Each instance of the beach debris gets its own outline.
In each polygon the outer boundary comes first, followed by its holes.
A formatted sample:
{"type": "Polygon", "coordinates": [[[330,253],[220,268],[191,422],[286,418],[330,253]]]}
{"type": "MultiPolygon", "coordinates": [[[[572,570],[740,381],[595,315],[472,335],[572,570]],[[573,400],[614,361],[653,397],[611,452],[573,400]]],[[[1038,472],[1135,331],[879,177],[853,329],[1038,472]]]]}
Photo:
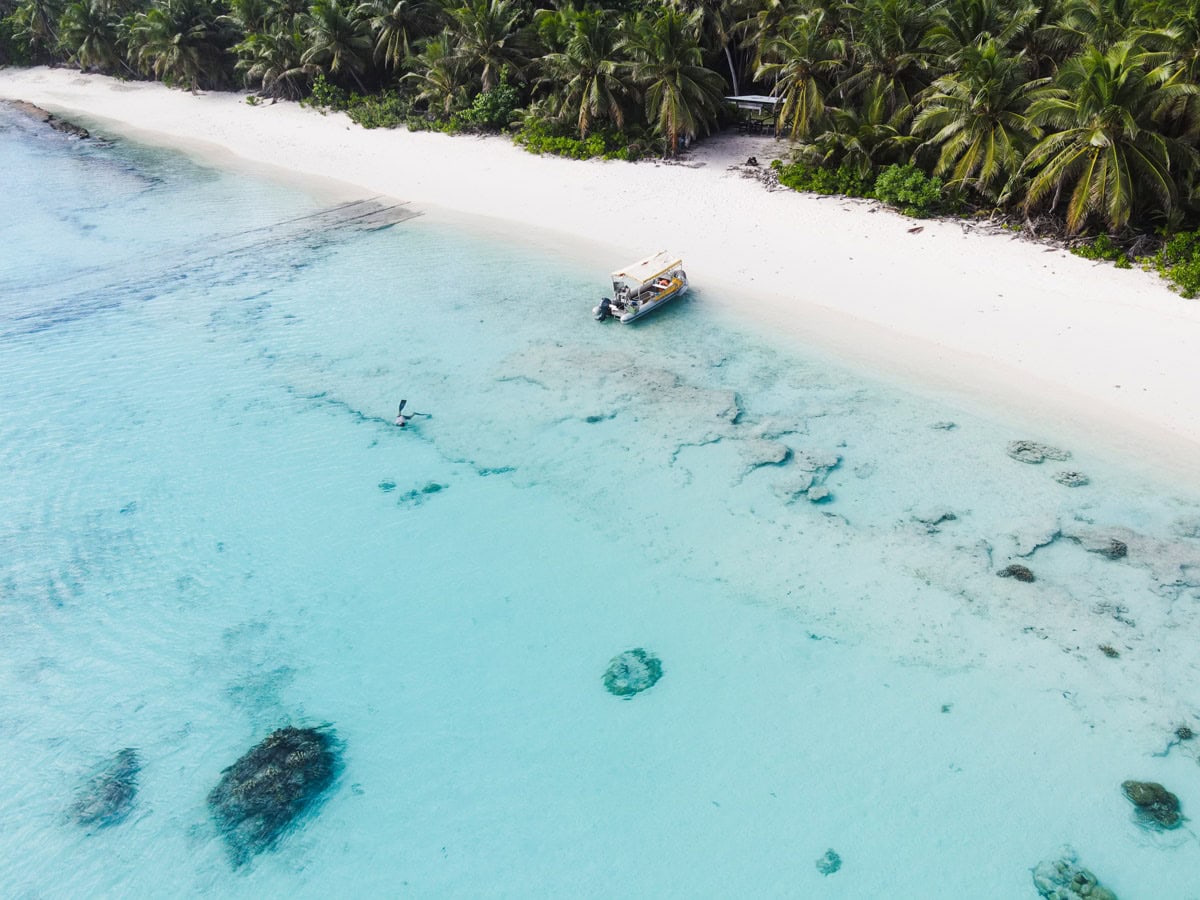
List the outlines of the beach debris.
{"type": "Polygon", "coordinates": [[[753,167],[759,166],[759,162],[755,156],[750,156],[743,165],[753,167]]]}
{"type": "Polygon", "coordinates": [[[924,231],[924,226],[917,226],[907,229],[907,234],[919,234],[924,231]]]}
{"type": "Polygon", "coordinates": [[[242,865],[253,855],[271,848],[297,819],[314,805],[334,782],[339,766],[340,753],[334,733],[329,727],[299,728],[289,726],[276,730],[226,769],[206,799],[211,813],[228,845],[234,866],[242,865]]]}
{"type": "Polygon", "coordinates": [[[1065,846],[1060,849],[1058,858],[1040,862],[1032,871],[1033,882],[1040,896],[1049,900],[1112,900],[1118,900],[1114,893],[1101,885],[1098,879],[1088,870],[1078,865],[1078,856],[1071,847],[1065,846]]]}
{"type": "Polygon", "coordinates": [[[642,648],[635,648],[619,654],[612,659],[603,676],[604,687],[613,695],[627,699],[650,688],[659,681],[663,673],[662,665],[659,659],[642,648]]]}
{"type": "Polygon", "coordinates": [[[1071,488],[1085,486],[1090,483],[1090,478],[1082,472],[1065,470],[1055,474],[1054,480],[1063,485],[1071,488]]]}
{"type": "Polygon", "coordinates": [[[1172,829],[1179,826],[1183,819],[1178,798],[1158,783],[1127,780],[1121,784],[1126,797],[1135,805],[1138,822],[1144,827],[1155,829],[1172,829]]]}
{"type": "Polygon", "coordinates": [[[1109,644],[1101,644],[1098,649],[1108,658],[1119,658],[1120,654],[1116,649],[1109,644]]]}
{"type": "Polygon", "coordinates": [[[117,824],[124,820],[132,808],[137,790],[137,784],[141,763],[138,752],[132,748],[124,748],[108,759],[95,770],[77,793],[75,801],[71,808],[72,819],[81,826],[102,828],[117,824]]]}
{"type": "Polygon", "coordinates": [[[817,859],[815,864],[818,871],[823,875],[827,876],[835,873],[842,867],[842,861],[839,855],[832,849],[828,849],[821,857],[817,859]]]}
{"type": "Polygon", "coordinates": [[[929,425],[929,429],[936,430],[949,431],[954,430],[958,427],[956,422],[951,421],[937,421],[929,425]]]}
{"type": "Polygon", "coordinates": [[[1055,447],[1026,440],[1017,440],[1009,443],[1007,447],[1007,453],[1012,459],[1029,464],[1040,464],[1047,459],[1059,461],[1065,461],[1071,457],[1070,452],[1055,447]]]}
{"type": "Polygon", "coordinates": [[[1010,564],[997,572],[997,576],[1005,578],[1012,578],[1020,582],[1030,583],[1035,581],[1035,577],[1032,571],[1028,567],[1018,564],[1010,564]]]}

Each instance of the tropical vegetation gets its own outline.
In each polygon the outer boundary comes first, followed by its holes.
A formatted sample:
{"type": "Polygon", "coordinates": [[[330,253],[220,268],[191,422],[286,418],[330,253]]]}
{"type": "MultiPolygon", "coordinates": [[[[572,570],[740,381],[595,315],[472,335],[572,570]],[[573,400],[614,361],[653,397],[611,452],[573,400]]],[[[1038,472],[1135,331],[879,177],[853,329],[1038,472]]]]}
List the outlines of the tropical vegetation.
{"type": "Polygon", "coordinates": [[[533,152],[629,159],[651,154],[669,157],[738,115],[721,98],[733,92],[777,97],[775,128],[795,148],[792,162],[778,169],[779,181],[794,188],[879,197],[915,215],[949,211],[998,214],[1060,236],[1106,240],[1093,255],[1117,260],[1156,251],[1181,286],[1200,279],[1199,239],[1171,240],[1200,226],[1200,0],[648,0],[296,0],[0,0],[0,63],[71,65],[124,78],[157,79],[186,90],[250,90],[256,102],[288,99],[346,111],[365,127],[507,131],[533,152]]]}

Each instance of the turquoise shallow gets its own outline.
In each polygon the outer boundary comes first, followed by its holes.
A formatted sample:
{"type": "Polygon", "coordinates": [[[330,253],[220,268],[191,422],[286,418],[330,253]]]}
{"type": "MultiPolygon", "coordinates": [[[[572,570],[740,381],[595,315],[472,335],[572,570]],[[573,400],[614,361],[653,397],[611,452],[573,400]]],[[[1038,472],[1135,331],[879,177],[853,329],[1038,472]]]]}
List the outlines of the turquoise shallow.
{"type": "Polygon", "coordinates": [[[1199,741],[1178,741],[1177,727],[1200,729],[1200,505],[1194,485],[1170,484],[1076,445],[1069,460],[1015,461],[1005,450],[1017,438],[1055,445],[1057,436],[962,409],[757,332],[706,303],[704,288],[635,327],[590,320],[603,274],[422,215],[381,230],[313,196],[128,143],[78,142],[0,111],[0,170],[6,174],[0,265],[0,878],[5,896],[548,896],[1037,897],[1031,870],[1067,846],[1120,898],[1200,898],[1200,845],[1189,822],[1166,832],[1144,826],[1120,788],[1126,779],[1160,782],[1179,797],[1185,818],[1200,811],[1199,741]],[[227,767],[277,727],[330,725],[342,746],[335,784],[273,847],[237,867],[205,800],[227,767]],[[79,824],[77,800],[96,768],[123,748],[136,748],[141,767],[126,816],[110,824],[79,824]],[[662,663],[650,689],[617,697],[604,688],[611,660],[637,647],[662,663]],[[421,415],[402,430],[391,423],[400,398],[421,415]],[[1014,562],[1036,574],[1032,584],[995,575],[1014,562]],[[1055,477],[1080,471],[1090,483],[1070,488],[1055,477]]]}

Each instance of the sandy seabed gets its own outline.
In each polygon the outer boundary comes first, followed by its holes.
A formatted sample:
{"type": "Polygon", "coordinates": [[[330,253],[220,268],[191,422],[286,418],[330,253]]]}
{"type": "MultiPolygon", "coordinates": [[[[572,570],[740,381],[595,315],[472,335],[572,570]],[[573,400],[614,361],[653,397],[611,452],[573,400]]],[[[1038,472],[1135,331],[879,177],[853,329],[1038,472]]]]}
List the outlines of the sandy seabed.
{"type": "Polygon", "coordinates": [[[956,221],[915,222],[871,203],[766,190],[737,166],[753,154],[763,163],[788,151],[782,140],[724,135],[702,142],[680,164],[574,161],[530,155],[504,139],[359,129],[342,114],[324,114],[288,102],[250,106],[239,93],[188,94],[153,83],[134,83],[62,69],[0,70],[0,97],[27,101],[144,141],[174,146],[223,165],[270,167],[277,177],[300,177],[340,194],[386,194],[439,216],[470,215],[476,225],[596,263],[598,273],[662,247],[681,255],[702,301],[733,305],[747,319],[948,395],[1019,415],[1019,421],[1044,424],[1056,439],[1077,439],[1190,476],[1200,474],[1200,402],[1200,301],[1182,299],[1152,274],[1095,263],[1012,237],[977,232],[956,221]]]}

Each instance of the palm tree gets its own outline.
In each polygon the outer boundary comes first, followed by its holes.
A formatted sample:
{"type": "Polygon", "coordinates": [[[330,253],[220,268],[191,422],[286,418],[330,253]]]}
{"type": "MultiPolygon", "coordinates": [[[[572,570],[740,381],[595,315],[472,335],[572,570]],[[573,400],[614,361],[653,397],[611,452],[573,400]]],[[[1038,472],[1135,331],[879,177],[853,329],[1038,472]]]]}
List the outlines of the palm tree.
{"type": "Polygon", "coordinates": [[[921,98],[920,109],[913,123],[913,133],[930,135],[928,145],[941,147],[934,175],[950,175],[948,185],[968,187],[987,199],[997,200],[999,192],[1018,171],[1029,149],[1042,135],[1042,130],[1028,119],[1027,109],[1050,79],[1028,80],[1023,58],[1006,54],[998,41],[990,40],[979,47],[969,47],[961,51],[959,70],[936,80],[921,98]]]}
{"type": "Polygon", "coordinates": [[[669,0],[670,5],[687,15],[699,11],[700,15],[699,35],[707,42],[711,50],[722,53],[726,61],[734,94],[740,93],[738,74],[739,68],[735,63],[731,47],[739,16],[739,8],[743,5],[737,0],[669,0]]]}
{"type": "Polygon", "coordinates": [[[889,116],[910,105],[916,94],[929,83],[933,54],[923,41],[933,22],[933,13],[923,0],[851,0],[846,9],[851,31],[849,67],[851,73],[840,86],[840,93],[846,97],[863,97],[870,91],[873,102],[884,101],[889,116]]]}
{"type": "Polygon", "coordinates": [[[509,71],[519,76],[527,61],[521,23],[525,11],[513,0],[470,0],[466,5],[449,10],[450,23],[449,27],[454,39],[455,54],[470,68],[480,71],[482,91],[490,91],[499,81],[502,74],[509,71]]]}
{"type": "Polygon", "coordinates": [[[466,103],[466,73],[458,56],[454,53],[452,36],[447,30],[425,42],[421,52],[411,59],[413,71],[403,77],[418,82],[420,89],[416,96],[417,101],[425,101],[431,110],[438,109],[446,118],[457,108],[466,103]]]}
{"type": "Polygon", "coordinates": [[[696,13],[686,16],[668,7],[653,17],[639,16],[630,25],[629,32],[618,46],[629,51],[632,60],[630,67],[632,79],[643,91],[648,120],[666,139],[666,155],[676,154],[681,136],[693,138],[715,122],[724,85],[720,75],[704,67],[697,38],[700,16],[696,13]]]}
{"type": "Polygon", "coordinates": [[[413,36],[421,34],[433,19],[422,0],[369,0],[358,7],[358,16],[369,21],[375,36],[374,57],[387,68],[398,69],[410,54],[410,41],[413,36]]]}
{"type": "Polygon", "coordinates": [[[317,71],[316,67],[301,61],[307,48],[303,36],[297,31],[281,32],[252,32],[233,49],[240,55],[235,69],[243,74],[246,84],[251,87],[258,86],[261,95],[273,98],[297,100],[302,98],[317,71]]]}
{"type": "Polygon", "coordinates": [[[65,10],[60,21],[59,36],[59,47],[82,69],[94,68],[103,71],[111,71],[125,64],[118,43],[116,21],[110,12],[97,0],[74,0],[65,10]]]}
{"type": "Polygon", "coordinates": [[[802,149],[802,156],[809,162],[828,167],[846,166],[861,178],[867,178],[880,166],[906,163],[918,140],[909,133],[908,127],[913,115],[912,107],[907,105],[891,110],[892,97],[879,87],[869,85],[860,105],[830,110],[828,129],[815,137],[808,147],[802,149]]]}
{"type": "Polygon", "coordinates": [[[62,14],[62,0],[21,0],[7,20],[11,25],[14,39],[29,50],[31,60],[36,63],[48,59],[51,51],[58,42],[58,32],[57,25],[62,14]]]}
{"type": "Polygon", "coordinates": [[[926,35],[924,44],[952,62],[957,62],[959,55],[969,48],[979,46],[989,39],[1008,45],[1036,21],[1039,5],[1025,0],[1010,2],[1003,0],[948,0],[944,4],[936,4],[935,22],[926,35]]]}
{"type": "Polygon", "coordinates": [[[367,69],[366,60],[372,49],[368,23],[354,14],[353,10],[336,0],[316,0],[312,6],[305,35],[309,44],[300,61],[336,77],[347,71],[361,92],[366,90],[359,76],[367,69]]]}
{"type": "Polygon", "coordinates": [[[824,116],[828,80],[841,66],[845,51],[845,42],[831,33],[825,12],[819,9],[811,12],[788,16],[775,34],[766,38],[759,52],[759,61],[754,78],[772,84],[771,94],[783,100],[778,120],[781,127],[786,127],[793,139],[807,139],[811,130],[824,116]]]}
{"type": "Polygon", "coordinates": [[[233,41],[233,34],[228,25],[222,22],[205,0],[163,0],[159,4],[131,16],[127,39],[131,58],[141,72],[174,84],[186,84],[193,92],[203,87],[219,88],[229,83],[228,50],[233,41]]]}
{"type": "Polygon", "coordinates": [[[1149,54],[1125,40],[1104,51],[1091,46],[1064,65],[1054,86],[1030,106],[1028,117],[1032,124],[1046,127],[1050,133],[1032,149],[1024,164],[1025,171],[1035,173],[1029,185],[1025,206],[1027,212],[1046,203],[1054,211],[1064,191],[1069,194],[1065,224],[1075,234],[1094,220],[1101,220],[1111,232],[1124,228],[1135,214],[1147,209],[1150,199],[1157,201],[1156,211],[1171,214],[1179,196],[1176,178],[1193,174],[1198,159],[1195,148],[1162,133],[1155,114],[1186,96],[1196,95],[1200,90],[1195,84],[1173,81],[1174,64],[1161,62],[1161,54],[1149,54]]]}
{"type": "Polygon", "coordinates": [[[553,87],[549,97],[550,107],[564,118],[570,116],[582,140],[597,119],[609,119],[619,129],[624,126],[625,118],[622,100],[630,91],[623,75],[623,68],[615,53],[616,34],[609,14],[603,10],[589,9],[578,12],[568,8],[560,11],[540,11],[538,25],[546,33],[553,33],[565,38],[562,51],[548,53],[541,58],[544,80],[553,87]]]}

